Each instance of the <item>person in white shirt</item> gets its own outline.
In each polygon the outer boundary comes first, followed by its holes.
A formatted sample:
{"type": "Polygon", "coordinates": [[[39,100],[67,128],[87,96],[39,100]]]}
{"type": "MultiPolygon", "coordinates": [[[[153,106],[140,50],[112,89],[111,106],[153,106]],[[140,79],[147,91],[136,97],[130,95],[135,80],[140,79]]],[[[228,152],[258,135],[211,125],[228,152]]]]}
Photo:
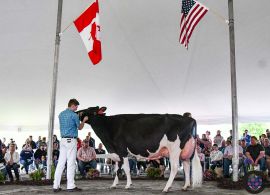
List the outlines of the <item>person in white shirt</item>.
{"type": "MultiPolygon", "coordinates": [[[[229,178],[229,167],[232,163],[233,153],[233,147],[230,140],[227,140],[227,144],[228,144],[225,149],[224,152],[223,156],[224,172],[224,178],[229,178]]],[[[239,150],[239,167],[241,166],[243,159],[242,160],[243,154],[243,148],[239,145],[238,144],[239,150]]]]}
{"type": "Polygon", "coordinates": [[[217,167],[222,167],[223,154],[219,149],[217,144],[214,144],[212,148],[213,149],[210,154],[211,164],[211,169],[213,170],[217,167]]]}
{"type": "Polygon", "coordinates": [[[9,176],[10,181],[13,182],[13,176],[11,171],[13,168],[16,178],[16,180],[19,181],[19,170],[18,172],[19,167],[20,167],[18,163],[19,163],[19,153],[15,151],[16,149],[16,148],[15,144],[10,144],[8,152],[6,153],[4,159],[5,157],[6,165],[6,170],[9,176]]]}

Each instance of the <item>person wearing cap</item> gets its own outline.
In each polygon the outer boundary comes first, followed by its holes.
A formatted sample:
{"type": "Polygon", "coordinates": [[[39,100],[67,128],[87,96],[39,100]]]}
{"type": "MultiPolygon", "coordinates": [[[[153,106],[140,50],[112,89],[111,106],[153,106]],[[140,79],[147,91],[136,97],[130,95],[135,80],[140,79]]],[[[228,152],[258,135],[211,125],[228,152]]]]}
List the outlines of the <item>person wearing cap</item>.
{"type": "Polygon", "coordinates": [[[77,143],[78,133],[78,129],[82,130],[86,121],[89,120],[87,116],[84,117],[82,122],[80,124],[79,116],[74,112],[78,109],[79,103],[76,99],[70,99],[68,103],[68,108],[59,114],[59,119],[61,139],[60,144],[60,154],[54,177],[53,192],[60,192],[61,190],[60,186],[61,178],[66,162],[67,164],[67,191],[72,192],[77,191],[81,191],[81,189],[76,187],[74,178],[75,174],[76,163],[77,143]]]}
{"type": "Polygon", "coordinates": [[[82,143],[82,147],[79,149],[77,154],[78,164],[79,170],[82,176],[85,177],[87,169],[96,169],[97,165],[96,158],[96,153],[94,148],[89,146],[89,142],[88,140],[84,140],[82,143]]]}

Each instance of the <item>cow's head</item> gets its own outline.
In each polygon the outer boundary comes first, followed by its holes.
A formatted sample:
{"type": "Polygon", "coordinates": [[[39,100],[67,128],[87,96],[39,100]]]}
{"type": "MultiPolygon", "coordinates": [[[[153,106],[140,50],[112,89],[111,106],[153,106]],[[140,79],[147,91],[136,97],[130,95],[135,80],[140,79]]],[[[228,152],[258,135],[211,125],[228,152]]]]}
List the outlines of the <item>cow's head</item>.
{"type": "Polygon", "coordinates": [[[86,109],[75,112],[79,115],[79,119],[82,121],[85,116],[88,116],[89,119],[88,119],[87,123],[89,123],[93,117],[98,116],[105,116],[106,113],[105,112],[107,108],[105,107],[101,107],[98,106],[94,107],[90,107],[86,109]]]}

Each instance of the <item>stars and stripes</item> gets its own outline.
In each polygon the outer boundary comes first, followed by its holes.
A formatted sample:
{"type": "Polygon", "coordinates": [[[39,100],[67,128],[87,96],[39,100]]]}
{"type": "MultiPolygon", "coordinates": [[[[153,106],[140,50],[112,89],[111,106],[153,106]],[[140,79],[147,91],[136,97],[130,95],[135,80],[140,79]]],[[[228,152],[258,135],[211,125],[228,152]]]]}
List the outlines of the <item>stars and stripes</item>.
{"type": "Polygon", "coordinates": [[[189,41],[192,34],[196,26],[206,13],[207,13],[208,10],[209,9],[200,3],[194,0],[182,0],[182,8],[180,26],[180,36],[179,40],[180,44],[183,44],[187,49],[188,47],[189,41]]]}

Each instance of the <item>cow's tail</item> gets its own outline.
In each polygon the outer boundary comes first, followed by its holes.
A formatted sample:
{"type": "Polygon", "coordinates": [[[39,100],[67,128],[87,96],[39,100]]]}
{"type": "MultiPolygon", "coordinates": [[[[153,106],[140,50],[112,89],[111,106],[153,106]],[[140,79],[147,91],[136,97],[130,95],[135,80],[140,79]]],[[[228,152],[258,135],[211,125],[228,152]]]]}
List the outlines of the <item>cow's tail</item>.
{"type": "Polygon", "coordinates": [[[194,156],[192,160],[192,183],[193,187],[201,187],[203,179],[203,175],[202,168],[199,157],[197,151],[196,147],[195,149],[195,153],[194,156]]]}

